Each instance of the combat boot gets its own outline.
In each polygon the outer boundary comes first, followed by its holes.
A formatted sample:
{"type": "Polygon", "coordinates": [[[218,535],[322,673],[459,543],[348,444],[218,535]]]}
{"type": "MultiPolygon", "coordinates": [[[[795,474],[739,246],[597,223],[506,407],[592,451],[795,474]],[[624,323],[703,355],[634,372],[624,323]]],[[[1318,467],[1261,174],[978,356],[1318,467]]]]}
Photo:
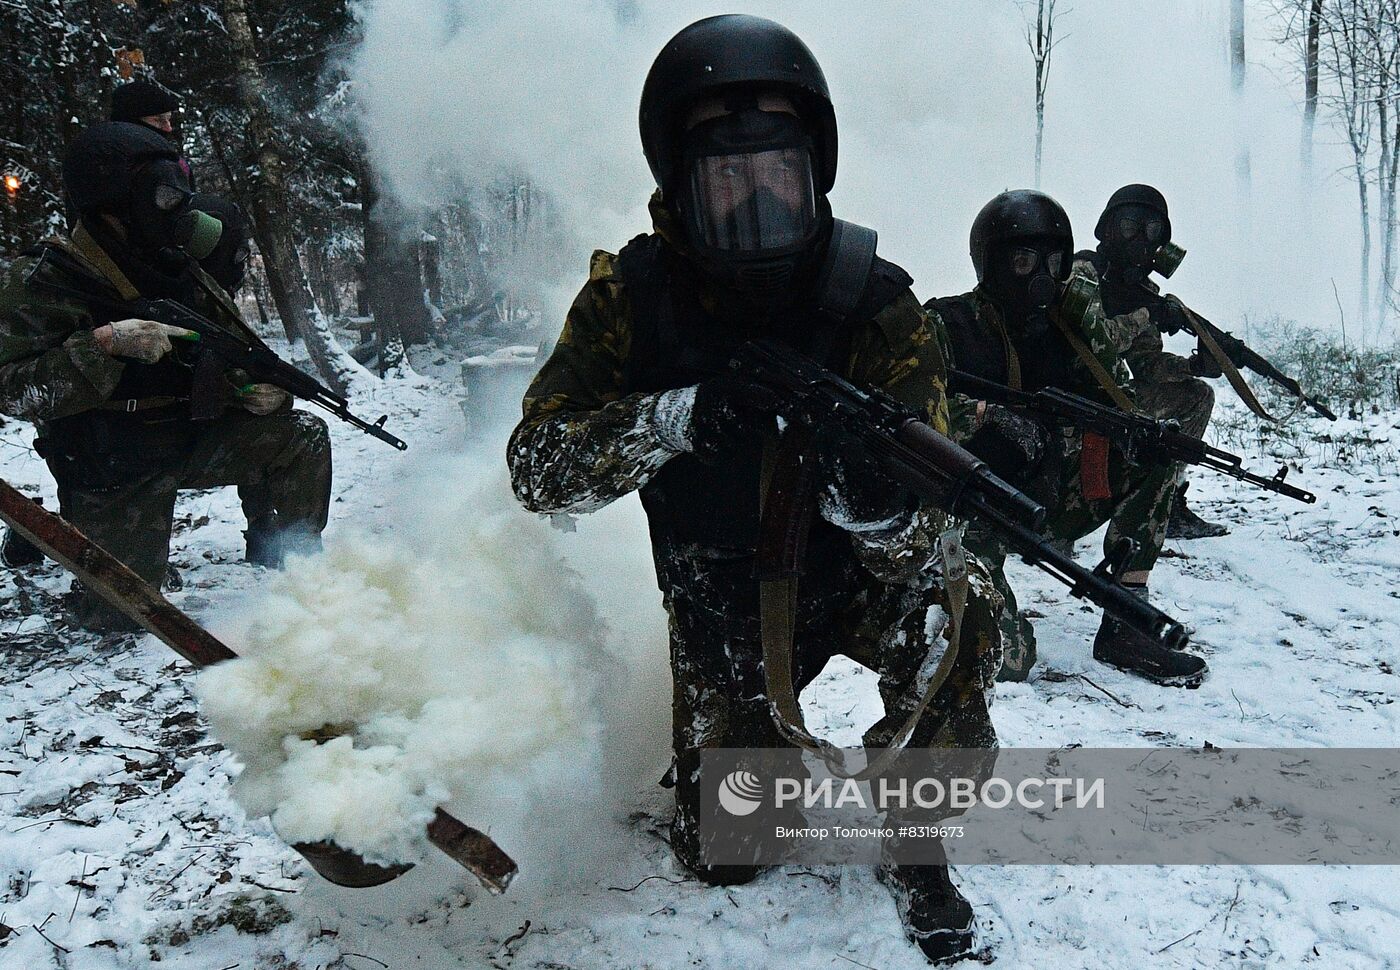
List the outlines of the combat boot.
{"type": "MultiPolygon", "coordinates": [[[[3,542],[0,542],[0,562],[13,570],[34,565],[45,559],[43,553],[29,541],[12,528],[6,528],[3,542]]],[[[44,504],[40,498],[33,498],[34,502],[42,508],[44,504]]]]}
{"type": "Polygon", "coordinates": [[[972,906],[953,883],[946,865],[886,865],[877,867],[877,878],[889,887],[907,936],[932,964],[951,964],[974,956],[977,944],[972,906]]]}
{"type": "Polygon", "coordinates": [[[264,566],[271,569],[281,569],[284,562],[284,552],[281,534],[275,513],[248,522],[248,529],[244,532],[245,542],[245,560],[251,564],[264,566]]]}
{"type": "Polygon", "coordinates": [[[24,568],[39,563],[44,557],[39,549],[12,528],[6,528],[3,541],[0,545],[0,563],[12,569],[24,568]]]}
{"type": "Polygon", "coordinates": [[[1194,539],[1223,536],[1229,533],[1229,529],[1223,525],[1204,520],[1188,507],[1185,496],[1190,482],[1182,482],[1175,494],[1167,526],[1166,534],[1167,538],[1180,539],[1194,539]]]}
{"type": "Polygon", "coordinates": [[[250,521],[245,532],[245,560],[253,564],[281,570],[288,554],[313,555],[322,551],[322,543],[319,533],[296,525],[287,526],[274,512],[250,521]]]}
{"type": "Polygon", "coordinates": [[[1200,686],[1208,670],[1207,662],[1198,655],[1178,650],[1171,650],[1125,626],[1109,615],[1105,615],[1093,645],[1093,656],[1095,660],[1161,685],[1194,689],[1200,686]]]}

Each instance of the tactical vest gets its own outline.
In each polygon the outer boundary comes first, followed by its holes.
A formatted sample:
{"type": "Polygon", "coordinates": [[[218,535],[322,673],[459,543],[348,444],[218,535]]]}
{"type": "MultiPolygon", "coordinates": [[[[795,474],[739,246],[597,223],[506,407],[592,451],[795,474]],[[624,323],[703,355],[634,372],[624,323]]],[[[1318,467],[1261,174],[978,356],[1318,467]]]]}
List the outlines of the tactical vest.
{"type": "Polygon", "coordinates": [[[975,300],[964,295],[931,300],[925,303],[926,308],[935,312],[943,322],[949,342],[951,355],[950,367],[999,384],[1010,384],[1009,363],[1005,350],[1005,336],[977,313],[975,300]]]}
{"type": "MultiPolygon", "coordinates": [[[[755,334],[707,312],[678,257],[657,235],[634,238],[618,255],[618,269],[631,310],[633,332],[623,377],[627,393],[653,393],[691,386],[714,376],[732,351],[755,334]]],[[[657,557],[674,554],[685,558],[736,559],[753,557],[757,547],[762,442],[757,439],[737,445],[708,464],[687,453],[672,457],[640,491],[657,557]]],[[[875,255],[875,233],[837,221],[824,271],[819,276],[811,303],[765,323],[764,336],[780,333],[787,341],[843,375],[848,369],[852,327],[873,318],[913,282],[903,270],[875,255]]],[[[808,563],[833,562],[832,557],[850,556],[849,536],[823,521],[814,523],[808,545],[808,563]]]]}
{"type": "Polygon", "coordinates": [[[950,366],[990,381],[1033,392],[1046,387],[1059,387],[1108,403],[1104,393],[1084,372],[1075,351],[1058,331],[1051,328],[1037,338],[1020,337],[1008,348],[1011,339],[979,312],[979,304],[975,294],[929,300],[925,306],[938,314],[945,324],[953,360],[950,366]],[[1013,378],[1010,355],[1015,352],[1016,372],[1013,378]]]}

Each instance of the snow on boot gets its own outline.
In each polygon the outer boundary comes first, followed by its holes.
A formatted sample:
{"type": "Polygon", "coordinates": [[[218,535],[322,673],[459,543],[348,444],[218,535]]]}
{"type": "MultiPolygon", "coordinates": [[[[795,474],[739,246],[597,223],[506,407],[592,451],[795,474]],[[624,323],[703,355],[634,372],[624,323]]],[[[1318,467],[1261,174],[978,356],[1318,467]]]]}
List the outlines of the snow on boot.
{"type": "Polygon", "coordinates": [[[1189,487],[1189,482],[1183,482],[1178,488],[1173,501],[1166,532],[1167,538],[1182,539],[1195,539],[1222,536],[1229,533],[1229,529],[1223,525],[1204,520],[1188,507],[1186,500],[1186,492],[1189,487]]]}
{"type": "Polygon", "coordinates": [[[1161,685],[1194,689],[1200,686],[1208,670],[1207,662],[1196,654],[1168,649],[1157,642],[1141,635],[1106,614],[1093,644],[1093,656],[1095,660],[1161,685]]]}
{"type": "Polygon", "coordinates": [[[882,865],[877,870],[877,878],[889,887],[907,936],[932,964],[951,964],[974,956],[977,944],[972,906],[952,882],[947,865],[882,865]]]}

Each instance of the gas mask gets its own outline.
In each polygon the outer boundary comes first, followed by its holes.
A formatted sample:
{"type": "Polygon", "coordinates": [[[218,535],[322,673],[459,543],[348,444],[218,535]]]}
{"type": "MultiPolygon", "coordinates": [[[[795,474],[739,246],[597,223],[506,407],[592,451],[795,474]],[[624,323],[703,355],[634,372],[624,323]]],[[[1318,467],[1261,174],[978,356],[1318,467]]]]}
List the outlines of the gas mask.
{"type": "Polygon", "coordinates": [[[1144,281],[1153,269],[1160,250],[1168,244],[1168,225],[1164,216],[1153,207],[1131,203],[1119,206],[1110,213],[1104,246],[1110,261],[1124,282],[1136,283],[1144,281]]]}
{"type": "Polygon", "coordinates": [[[757,299],[784,293],[818,237],[821,228],[813,176],[811,140],[801,120],[791,114],[749,108],[702,122],[685,134],[679,208],[689,243],[706,269],[733,288],[757,299]]]}
{"type": "Polygon", "coordinates": [[[1038,336],[1048,329],[1050,317],[1064,289],[1063,284],[1069,274],[1069,258],[1063,241],[1047,238],[1017,240],[999,247],[992,257],[986,275],[985,286],[1002,311],[1009,326],[1029,336],[1038,336]]]}
{"type": "Polygon", "coordinates": [[[146,164],[133,179],[128,215],[128,227],[132,243],[138,248],[153,252],[169,249],[182,250],[197,259],[205,258],[214,250],[222,232],[222,224],[212,216],[192,207],[193,196],[185,173],[176,161],[163,159],[146,164]]]}

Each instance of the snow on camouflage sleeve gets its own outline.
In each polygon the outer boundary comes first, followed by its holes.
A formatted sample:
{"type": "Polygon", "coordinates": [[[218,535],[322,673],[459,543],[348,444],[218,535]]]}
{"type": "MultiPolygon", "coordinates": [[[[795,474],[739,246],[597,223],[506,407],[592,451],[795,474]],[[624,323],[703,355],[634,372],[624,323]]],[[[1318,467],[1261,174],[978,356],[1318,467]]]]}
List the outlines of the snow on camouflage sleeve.
{"type": "Polygon", "coordinates": [[[26,285],[25,277],[33,261],[27,257],[16,260],[0,281],[0,412],[30,422],[46,422],[88,410],[106,400],[118,384],[125,365],[103,353],[92,336],[92,320],[84,307],[73,301],[39,295],[26,285]]]}
{"type": "Polygon", "coordinates": [[[624,394],[624,366],[631,339],[630,310],[617,275],[614,255],[599,250],[593,254],[589,279],[571,307],[556,348],[526,392],[522,419],[509,440],[507,459],[516,496],[531,511],[550,513],[594,511],[647,483],[653,474],[681,449],[668,442],[658,428],[656,413],[661,394],[624,394]]]}
{"type": "MultiPolygon", "coordinates": [[[[931,426],[945,434],[950,430],[946,387],[946,342],[938,318],[925,312],[908,289],[874,318],[874,326],[861,328],[855,335],[849,369],[853,383],[879,388],[920,413],[931,426]]],[[[938,549],[938,536],[950,525],[947,515],[936,509],[921,504],[913,514],[896,521],[891,527],[875,531],[851,531],[851,538],[857,557],[868,571],[884,583],[912,585],[925,584],[938,549]]],[[[829,521],[839,517],[828,503],[823,503],[822,514],[829,521]]]]}

